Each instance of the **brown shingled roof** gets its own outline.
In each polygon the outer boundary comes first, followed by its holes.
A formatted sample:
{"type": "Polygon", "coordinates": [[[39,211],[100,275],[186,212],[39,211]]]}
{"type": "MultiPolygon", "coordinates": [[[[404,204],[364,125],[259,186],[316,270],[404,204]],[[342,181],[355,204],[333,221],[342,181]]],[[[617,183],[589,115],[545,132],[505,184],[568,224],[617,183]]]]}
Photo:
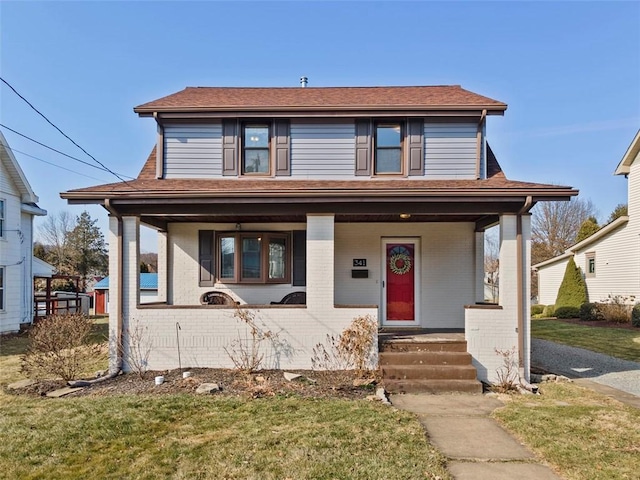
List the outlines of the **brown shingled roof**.
{"type": "Polygon", "coordinates": [[[230,110],[237,109],[246,110],[287,109],[332,110],[355,109],[359,110],[396,108],[411,109],[453,109],[478,108],[501,113],[508,107],[505,103],[468,91],[457,85],[451,86],[401,86],[379,87],[342,87],[270,88],[204,87],[188,87],[181,91],[135,107],[134,111],[141,114],[149,114],[154,112],[183,111],[230,110]]]}

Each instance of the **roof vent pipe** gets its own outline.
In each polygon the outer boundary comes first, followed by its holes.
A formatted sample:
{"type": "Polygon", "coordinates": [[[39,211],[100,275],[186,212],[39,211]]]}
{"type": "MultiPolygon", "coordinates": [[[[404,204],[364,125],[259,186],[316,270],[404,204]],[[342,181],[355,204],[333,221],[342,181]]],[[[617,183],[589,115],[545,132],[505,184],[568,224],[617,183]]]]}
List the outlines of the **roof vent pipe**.
{"type": "Polygon", "coordinates": [[[302,88],[306,88],[308,83],[308,78],[306,76],[302,76],[300,79],[300,85],[302,88]]]}

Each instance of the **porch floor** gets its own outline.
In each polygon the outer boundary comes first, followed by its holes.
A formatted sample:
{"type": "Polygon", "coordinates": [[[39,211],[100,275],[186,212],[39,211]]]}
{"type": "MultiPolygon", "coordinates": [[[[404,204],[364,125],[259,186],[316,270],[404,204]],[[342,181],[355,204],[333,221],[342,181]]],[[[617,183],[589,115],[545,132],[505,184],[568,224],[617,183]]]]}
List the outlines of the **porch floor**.
{"type": "Polygon", "coordinates": [[[395,328],[381,327],[378,332],[378,338],[379,344],[398,342],[433,343],[442,343],[449,342],[456,343],[461,341],[465,341],[465,336],[464,329],[436,329],[414,328],[395,328]]]}

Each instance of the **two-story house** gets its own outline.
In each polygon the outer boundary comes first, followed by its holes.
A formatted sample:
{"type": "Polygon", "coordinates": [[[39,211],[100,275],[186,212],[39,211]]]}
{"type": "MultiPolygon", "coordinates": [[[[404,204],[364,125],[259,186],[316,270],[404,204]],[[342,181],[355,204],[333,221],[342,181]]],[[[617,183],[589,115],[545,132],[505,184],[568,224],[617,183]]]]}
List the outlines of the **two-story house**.
{"type": "Polygon", "coordinates": [[[628,178],[628,214],[614,220],[587,238],[569,248],[563,254],[533,266],[538,276],[539,302],[546,305],[554,305],[569,259],[573,257],[576,264],[582,270],[587,287],[588,298],[590,302],[607,302],[610,297],[618,296],[628,303],[640,303],[640,131],[638,131],[619,163],[614,173],[628,178]]]}
{"type": "MultiPolygon", "coordinates": [[[[21,324],[31,324],[34,314],[34,303],[33,280],[34,271],[33,248],[33,216],[41,216],[47,213],[36,204],[38,198],[33,191],[4,136],[0,132],[0,334],[20,331],[21,324]]],[[[39,267],[46,269],[48,265],[36,259],[39,267]]]]}
{"type": "MultiPolygon", "coordinates": [[[[201,296],[211,291],[226,293],[241,308],[259,308],[259,317],[288,346],[268,357],[272,368],[310,368],[313,346],[342,331],[356,316],[369,315],[383,327],[463,332],[480,379],[492,380],[501,362],[494,350],[517,348],[525,377],[529,370],[529,211],[539,200],[567,200],[578,192],[568,187],[511,181],[504,176],[486,140],[486,117],[503,114],[508,105],[454,86],[420,86],[410,87],[306,88],[190,88],[136,107],[134,111],[157,122],[157,143],[136,180],[69,191],[62,194],[70,203],[101,203],[110,213],[110,279],[110,329],[120,335],[133,320],[148,327],[153,344],[149,367],[162,369],[178,367],[176,321],[179,325],[183,365],[217,367],[233,366],[224,349],[238,334],[238,324],[232,316],[234,306],[201,305],[201,296]],[[158,304],[141,306],[138,301],[139,227],[142,223],[159,231],[158,304]],[[500,224],[500,305],[484,305],[483,241],[485,228],[500,224]],[[304,304],[270,304],[296,291],[306,293],[304,304]]],[[[114,348],[112,368],[119,361],[114,348]]]]}

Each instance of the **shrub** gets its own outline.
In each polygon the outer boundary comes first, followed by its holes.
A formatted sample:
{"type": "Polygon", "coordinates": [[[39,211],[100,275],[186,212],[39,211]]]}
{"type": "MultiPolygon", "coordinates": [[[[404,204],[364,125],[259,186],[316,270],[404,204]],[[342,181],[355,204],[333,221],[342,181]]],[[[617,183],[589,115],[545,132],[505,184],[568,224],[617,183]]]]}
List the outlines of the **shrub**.
{"type": "Polygon", "coordinates": [[[581,305],[579,312],[579,316],[580,320],[585,321],[593,321],[601,319],[601,316],[599,315],[598,304],[586,302],[581,305]]]}
{"type": "Polygon", "coordinates": [[[533,316],[542,314],[545,308],[545,305],[539,304],[535,304],[537,305],[531,305],[531,315],[533,316]]]}
{"type": "Polygon", "coordinates": [[[546,306],[545,306],[543,311],[542,314],[542,318],[544,318],[553,317],[555,314],[555,305],[548,305],[546,306]]]}
{"type": "Polygon", "coordinates": [[[578,318],[580,315],[580,309],[576,307],[564,306],[562,307],[558,307],[555,311],[555,316],[560,319],[578,318]]]}
{"type": "Polygon", "coordinates": [[[518,361],[518,355],[516,347],[513,347],[508,350],[503,350],[495,349],[495,353],[502,358],[502,365],[496,370],[497,382],[492,385],[492,390],[501,393],[507,393],[517,391],[519,382],[518,361]]]}
{"type": "Polygon", "coordinates": [[[328,334],[326,344],[319,343],[313,349],[312,365],[313,369],[334,370],[355,369],[361,376],[369,371],[372,365],[372,360],[376,351],[375,346],[377,335],[377,324],[370,315],[355,317],[351,324],[337,338],[328,334]]]}
{"type": "Polygon", "coordinates": [[[627,299],[625,297],[617,295],[609,295],[609,297],[603,302],[598,305],[598,309],[605,321],[620,323],[627,323],[631,322],[633,305],[627,303],[627,299]]]}
{"type": "Polygon", "coordinates": [[[572,257],[567,264],[563,280],[559,289],[557,298],[555,303],[556,309],[560,307],[574,307],[578,310],[582,304],[588,301],[587,295],[586,284],[582,276],[580,269],[577,267],[572,257]]]}
{"type": "Polygon", "coordinates": [[[77,314],[68,314],[52,315],[41,320],[34,325],[29,334],[29,344],[25,353],[22,357],[21,371],[30,376],[40,379],[51,376],[62,377],[65,381],[74,379],[81,373],[88,362],[94,360],[99,353],[101,349],[99,344],[89,344],[89,338],[93,324],[91,320],[84,315],[77,314]]]}
{"type": "Polygon", "coordinates": [[[270,341],[273,345],[278,343],[278,334],[269,330],[261,319],[257,318],[257,311],[241,308],[236,305],[233,315],[239,323],[245,325],[244,335],[238,333],[238,338],[234,340],[227,346],[223,348],[233,363],[236,369],[244,373],[248,374],[262,369],[262,366],[264,357],[265,343],[270,341]]]}
{"type": "Polygon", "coordinates": [[[632,313],[632,325],[635,327],[640,327],[640,304],[636,304],[633,308],[632,313]]]}

